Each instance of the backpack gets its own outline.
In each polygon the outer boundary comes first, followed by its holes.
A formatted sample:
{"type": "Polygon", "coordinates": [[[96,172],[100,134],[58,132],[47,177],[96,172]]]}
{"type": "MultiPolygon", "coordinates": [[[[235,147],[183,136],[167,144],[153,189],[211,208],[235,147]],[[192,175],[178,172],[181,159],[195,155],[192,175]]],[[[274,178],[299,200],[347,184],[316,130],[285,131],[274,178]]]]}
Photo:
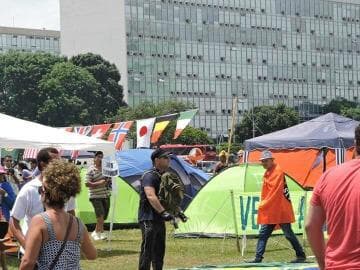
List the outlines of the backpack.
{"type": "Polygon", "coordinates": [[[160,187],[158,196],[161,203],[168,212],[176,216],[181,210],[180,206],[184,196],[185,189],[184,185],[180,179],[176,174],[169,172],[165,172],[161,177],[160,187]]]}

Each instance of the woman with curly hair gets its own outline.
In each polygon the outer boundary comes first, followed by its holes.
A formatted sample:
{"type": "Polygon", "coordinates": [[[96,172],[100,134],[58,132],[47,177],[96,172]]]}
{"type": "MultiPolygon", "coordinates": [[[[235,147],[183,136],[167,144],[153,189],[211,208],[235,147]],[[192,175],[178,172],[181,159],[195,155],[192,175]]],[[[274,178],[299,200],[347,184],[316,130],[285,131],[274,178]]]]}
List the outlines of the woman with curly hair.
{"type": "Polygon", "coordinates": [[[81,181],[79,171],[74,164],[59,160],[55,160],[46,167],[43,173],[43,186],[39,188],[46,211],[33,217],[27,234],[25,244],[26,248],[25,253],[20,266],[21,270],[32,269],[37,265],[38,269],[80,269],[80,255],[81,251],[87,259],[94,260],[97,255],[96,250],[90,239],[86,228],[82,222],[65,211],[64,206],[71,196],[75,196],[80,193],[81,181]]]}

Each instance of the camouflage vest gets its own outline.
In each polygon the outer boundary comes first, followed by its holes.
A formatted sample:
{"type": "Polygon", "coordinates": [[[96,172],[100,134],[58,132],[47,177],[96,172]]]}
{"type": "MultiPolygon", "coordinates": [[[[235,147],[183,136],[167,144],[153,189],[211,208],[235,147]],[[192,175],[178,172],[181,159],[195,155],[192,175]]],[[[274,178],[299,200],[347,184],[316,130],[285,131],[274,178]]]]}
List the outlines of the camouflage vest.
{"type": "Polygon", "coordinates": [[[181,210],[180,206],[182,201],[184,197],[184,192],[185,190],[184,185],[176,174],[169,172],[165,172],[161,177],[160,187],[158,196],[161,203],[166,210],[173,215],[177,215],[181,210]]]}

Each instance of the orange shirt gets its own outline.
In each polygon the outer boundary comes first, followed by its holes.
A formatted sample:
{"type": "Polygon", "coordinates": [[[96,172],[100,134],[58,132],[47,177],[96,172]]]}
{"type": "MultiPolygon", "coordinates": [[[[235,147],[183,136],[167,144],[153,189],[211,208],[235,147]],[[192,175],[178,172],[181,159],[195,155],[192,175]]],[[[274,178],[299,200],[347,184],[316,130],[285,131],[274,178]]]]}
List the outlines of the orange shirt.
{"type": "Polygon", "coordinates": [[[331,169],[324,173],[316,185],[313,194],[311,201],[311,206],[319,206],[323,208],[326,214],[326,219],[328,238],[325,255],[325,259],[326,269],[360,269],[360,159],[354,159],[331,169]]]}
{"type": "Polygon", "coordinates": [[[270,169],[266,170],[263,179],[263,183],[261,197],[261,201],[258,208],[257,224],[278,224],[291,223],[295,222],[295,219],[293,210],[292,205],[289,199],[287,199],[284,193],[285,183],[285,175],[280,166],[276,164],[270,169]]]}

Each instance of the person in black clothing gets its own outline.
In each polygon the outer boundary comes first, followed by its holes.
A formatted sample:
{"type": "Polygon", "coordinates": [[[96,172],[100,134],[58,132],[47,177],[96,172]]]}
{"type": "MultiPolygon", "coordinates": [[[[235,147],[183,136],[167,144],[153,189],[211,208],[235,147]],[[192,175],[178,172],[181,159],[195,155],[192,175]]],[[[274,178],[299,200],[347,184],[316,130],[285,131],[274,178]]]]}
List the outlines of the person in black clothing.
{"type": "Polygon", "coordinates": [[[152,153],[151,158],[153,165],[153,169],[144,173],[141,180],[140,195],[140,201],[138,214],[138,218],[142,234],[142,239],[140,256],[139,261],[139,270],[149,270],[152,263],[152,270],[162,270],[165,251],[166,230],[164,221],[169,221],[175,219],[160,203],[158,196],[161,180],[161,176],[169,167],[169,153],[159,147],[152,153]]]}

